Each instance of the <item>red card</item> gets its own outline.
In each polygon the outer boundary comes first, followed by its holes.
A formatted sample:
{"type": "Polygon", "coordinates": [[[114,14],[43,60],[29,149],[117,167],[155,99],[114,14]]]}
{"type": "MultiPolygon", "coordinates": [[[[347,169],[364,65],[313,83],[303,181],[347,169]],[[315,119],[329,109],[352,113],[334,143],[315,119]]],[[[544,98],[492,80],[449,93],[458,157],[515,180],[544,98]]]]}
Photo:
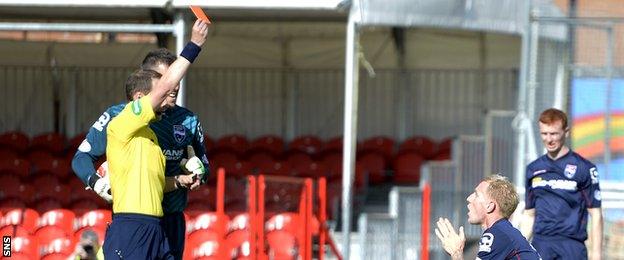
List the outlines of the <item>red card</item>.
{"type": "Polygon", "coordinates": [[[191,6],[193,5],[189,6],[192,11],[197,18],[207,23],[207,24],[211,24],[211,22],[204,12],[203,11],[199,6],[191,6]]]}

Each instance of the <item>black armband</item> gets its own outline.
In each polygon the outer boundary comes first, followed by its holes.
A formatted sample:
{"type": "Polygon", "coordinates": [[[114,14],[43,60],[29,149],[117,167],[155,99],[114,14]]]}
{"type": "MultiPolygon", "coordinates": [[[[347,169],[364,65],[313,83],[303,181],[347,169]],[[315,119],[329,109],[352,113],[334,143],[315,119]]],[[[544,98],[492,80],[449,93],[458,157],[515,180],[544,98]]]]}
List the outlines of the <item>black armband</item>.
{"type": "Polygon", "coordinates": [[[191,63],[193,63],[196,58],[201,50],[201,47],[192,42],[188,42],[182,51],[180,55],[181,56],[188,60],[191,63]]]}

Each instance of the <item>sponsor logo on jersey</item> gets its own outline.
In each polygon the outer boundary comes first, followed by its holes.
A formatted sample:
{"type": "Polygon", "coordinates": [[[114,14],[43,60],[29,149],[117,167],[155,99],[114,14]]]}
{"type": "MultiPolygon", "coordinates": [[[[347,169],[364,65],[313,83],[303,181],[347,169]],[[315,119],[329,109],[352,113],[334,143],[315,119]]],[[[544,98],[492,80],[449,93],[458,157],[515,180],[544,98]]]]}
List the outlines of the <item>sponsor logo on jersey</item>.
{"type": "Polygon", "coordinates": [[[596,190],[594,193],[594,198],[599,201],[601,200],[601,194],[600,190],[596,190]]]}
{"type": "Polygon", "coordinates": [[[163,149],[163,155],[165,156],[166,160],[178,160],[182,158],[184,151],[183,149],[163,149]]]}
{"type": "Polygon", "coordinates": [[[566,164],[564,172],[565,176],[570,179],[571,178],[573,178],[577,170],[577,166],[575,165],[570,164],[566,164]]]}
{"type": "Polygon", "coordinates": [[[176,142],[181,143],[185,140],[186,132],[184,126],[180,125],[173,125],[173,135],[176,142]]]}
{"type": "Polygon", "coordinates": [[[532,188],[542,187],[546,187],[547,186],[553,189],[560,189],[564,190],[575,191],[577,188],[577,183],[576,181],[566,180],[545,180],[539,177],[532,179],[532,188]]]}
{"type": "Polygon", "coordinates": [[[494,239],[494,238],[493,234],[489,233],[484,233],[481,238],[480,242],[479,243],[479,252],[491,252],[491,247],[493,243],[494,239]]]}
{"type": "Polygon", "coordinates": [[[540,170],[533,172],[532,176],[533,174],[533,176],[541,174],[546,172],[548,170],[543,169],[541,170],[540,170]]]}
{"type": "Polygon", "coordinates": [[[140,115],[141,113],[142,108],[141,107],[140,100],[136,100],[131,103],[132,112],[136,115],[140,115]]]}
{"type": "Polygon", "coordinates": [[[78,149],[80,152],[87,153],[91,151],[91,146],[87,139],[84,139],[79,146],[78,149]]]}
{"type": "Polygon", "coordinates": [[[590,170],[590,174],[592,182],[592,184],[597,184],[599,181],[599,175],[596,167],[592,167],[590,170]]]}

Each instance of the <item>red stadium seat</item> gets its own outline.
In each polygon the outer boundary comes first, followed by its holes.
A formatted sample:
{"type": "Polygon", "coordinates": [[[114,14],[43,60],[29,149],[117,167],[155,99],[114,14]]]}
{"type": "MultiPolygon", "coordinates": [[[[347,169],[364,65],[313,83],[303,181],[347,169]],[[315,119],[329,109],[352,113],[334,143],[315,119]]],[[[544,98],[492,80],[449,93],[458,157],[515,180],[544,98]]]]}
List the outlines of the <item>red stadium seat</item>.
{"type": "Polygon", "coordinates": [[[288,147],[289,152],[302,152],[306,153],[311,156],[315,156],[320,153],[323,146],[323,141],[319,138],[315,136],[309,135],[300,136],[291,141],[288,147]]]}
{"type": "Polygon", "coordinates": [[[299,163],[292,167],[292,175],[300,177],[311,177],[315,178],[322,177],[326,176],[327,171],[325,167],[322,163],[312,161],[310,162],[305,162],[299,163]]]}
{"type": "Polygon", "coordinates": [[[237,230],[232,232],[228,233],[226,240],[227,247],[226,248],[226,252],[234,259],[251,259],[250,240],[250,234],[249,230],[237,230]]]}
{"type": "MultiPolygon", "coordinates": [[[[100,200],[104,201],[98,197],[99,198],[86,198],[78,200],[72,202],[69,208],[70,209],[77,215],[75,216],[81,216],[90,211],[96,210],[100,208],[100,205],[95,201],[100,200]]],[[[98,195],[93,195],[96,196],[98,195]]]]}
{"type": "Polygon", "coordinates": [[[12,225],[8,225],[1,228],[0,229],[0,235],[5,236],[18,237],[31,236],[30,232],[28,231],[24,228],[20,226],[12,225]]]}
{"type": "Polygon", "coordinates": [[[63,207],[63,203],[56,199],[54,198],[48,197],[39,200],[34,203],[33,208],[39,212],[42,213],[52,210],[60,209],[63,207]]]}
{"type": "Polygon", "coordinates": [[[270,259],[297,259],[299,252],[298,245],[298,241],[293,234],[288,232],[282,231],[274,231],[266,234],[266,238],[269,249],[268,254],[270,259]]]}
{"type": "Polygon", "coordinates": [[[0,175],[16,175],[22,178],[26,178],[29,176],[31,168],[31,164],[29,161],[22,159],[4,159],[0,158],[0,175]]]}
{"type": "Polygon", "coordinates": [[[415,136],[406,140],[400,144],[399,149],[399,154],[402,154],[412,152],[419,154],[424,158],[431,158],[435,155],[437,147],[436,148],[436,143],[429,138],[422,136],[415,136]]]}
{"type": "Polygon", "coordinates": [[[20,198],[18,197],[10,197],[12,198],[7,198],[0,200],[0,212],[8,212],[15,209],[21,209],[26,207],[27,203],[20,198]]]}
{"type": "Polygon", "coordinates": [[[189,250],[188,251],[189,256],[190,254],[190,259],[225,259],[226,251],[225,249],[227,246],[223,238],[222,234],[218,234],[209,230],[202,229],[204,230],[198,230],[190,234],[188,239],[186,243],[186,247],[185,251],[189,250]]]}
{"type": "Polygon", "coordinates": [[[42,183],[33,183],[35,190],[35,201],[39,201],[47,199],[53,199],[59,201],[62,205],[66,205],[69,203],[71,191],[66,185],[57,183],[57,184],[52,183],[48,184],[42,183]]]}
{"type": "Polygon", "coordinates": [[[214,208],[216,204],[216,189],[212,188],[207,185],[201,185],[198,189],[188,193],[188,200],[189,204],[192,203],[200,203],[207,204],[211,207],[209,208],[214,208]]]}
{"type": "Polygon", "coordinates": [[[35,136],[31,141],[30,145],[29,150],[34,150],[43,149],[48,151],[55,155],[62,155],[66,147],[66,139],[62,134],[58,133],[47,133],[35,136]]]}
{"type": "Polygon", "coordinates": [[[33,176],[42,175],[53,175],[63,180],[67,179],[71,173],[71,166],[69,162],[62,158],[57,157],[47,160],[38,161],[34,170],[32,174],[33,176]]]}
{"type": "Polygon", "coordinates": [[[245,176],[251,173],[251,166],[248,162],[239,160],[234,153],[226,152],[219,152],[213,156],[212,161],[212,172],[216,172],[216,168],[217,169],[221,167],[225,169],[227,175],[232,176],[238,176],[240,177],[245,176]]]}
{"type": "Polygon", "coordinates": [[[12,253],[11,259],[17,258],[18,259],[39,259],[39,245],[36,238],[31,236],[18,236],[12,238],[11,243],[11,247],[12,253]],[[26,257],[28,258],[21,258],[26,257]]]}
{"type": "Polygon", "coordinates": [[[28,147],[29,147],[30,141],[29,137],[25,134],[19,131],[13,131],[7,132],[0,134],[0,146],[9,148],[14,151],[21,153],[25,152],[28,147]]]}
{"type": "Polygon", "coordinates": [[[284,142],[281,137],[273,135],[265,135],[267,136],[262,136],[255,139],[250,145],[248,149],[248,153],[256,151],[265,151],[270,153],[274,157],[278,157],[283,153],[284,147],[284,142]]]}
{"type": "Polygon", "coordinates": [[[227,135],[218,139],[214,149],[220,151],[229,151],[234,153],[238,155],[243,155],[246,150],[247,150],[249,146],[249,142],[245,136],[239,135],[227,135]]]}
{"type": "Polygon", "coordinates": [[[74,228],[75,213],[67,209],[56,209],[58,210],[53,210],[45,212],[44,214],[40,216],[39,221],[39,228],[47,226],[56,226],[64,230],[73,230],[74,228]]]}
{"type": "Polygon", "coordinates": [[[17,187],[21,184],[21,180],[19,176],[13,175],[0,175],[0,199],[4,197],[8,197],[4,194],[8,192],[5,190],[17,187]]]}
{"type": "Polygon", "coordinates": [[[66,239],[71,241],[73,233],[71,229],[69,230],[64,230],[59,227],[53,226],[46,226],[39,229],[35,232],[35,236],[38,240],[38,243],[42,246],[47,246],[55,240],[60,239],[66,239]]]}
{"type": "Polygon", "coordinates": [[[227,232],[230,233],[239,230],[245,230],[249,228],[249,215],[246,213],[242,213],[233,217],[229,223],[228,222],[227,232]]]}
{"type": "Polygon", "coordinates": [[[285,162],[279,161],[275,161],[268,164],[263,164],[260,168],[259,166],[258,171],[260,174],[271,175],[282,176],[286,176],[290,175],[291,169],[291,167],[289,163],[284,161],[285,162]]]}
{"type": "Polygon", "coordinates": [[[436,151],[436,155],[442,154],[445,153],[450,154],[450,152],[452,149],[452,144],[454,139],[452,136],[441,141],[438,145],[436,151]]]}
{"type": "Polygon", "coordinates": [[[413,153],[409,153],[407,154],[399,155],[395,160],[393,166],[394,170],[394,174],[393,179],[395,183],[410,184],[419,184],[420,178],[420,171],[423,160],[419,154],[413,153]]]}
{"type": "Polygon", "coordinates": [[[28,184],[20,183],[16,183],[14,177],[8,178],[8,176],[3,176],[5,177],[0,178],[0,181],[8,181],[6,182],[0,182],[0,188],[2,189],[0,192],[0,199],[4,200],[5,199],[16,198],[27,203],[31,202],[31,199],[33,199],[35,194],[35,190],[32,185],[28,184]]]}
{"type": "Polygon", "coordinates": [[[3,217],[2,225],[15,225],[20,226],[27,230],[31,234],[35,232],[37,224],[39,217],[39,213],[32,209],[14,209],[7,212],[3,217]]]}
{"type": "Polygon", "coordinates": [[[292,234],[296,236],[303,234],[303,228],[300,222],[300,217],[297,213],[288,212],[284,213],[277,214],[268,219],[265,224],[265,228],[266,232],[279,231],[284,231],[292,234]]]}
{"type": "Polygon", "coordinates": [[[214,211],[214,209],[212,205],[206,201],[199,201],[195,200],[193,201],[189,201],[188,203],[185,211],[189,216],[194,217],[202,214],[207,212],[214,211]]]}
{"type": "Polygon", "coordinates": [[[93,210],[87,212],[78,219],[77,224],[78,229],[86,227],[102,227],[106,228],[106,227],[112,220],[112,215],[111,210],[99,209],[97,210],[93,210]]]}
{"type": "Polygon", "coordinates": [[[210,154],[210,152],[212,152],[215,147],[216,144],[214,140],[205,132],[204,133],[203,138],[204,136],[203,142],[204,140],[204,146],[207,153],[210,154]]]}
{"type": "Polygon", "coordinates": [[[342,153],[343,147],[343,138],[341,137],[335,137],[328,140],[323,147],[321,152],[322,154],[333,153],[342,153]]]}
{"type": "Polygon", "coordinates": [[[292,153],[288,155],[286,159],[288,162],[292,167],[295,167],[299,164],[308,164],[312,162],[313,161],[310,155],[301,152],[299,153],[292,153]]]}
{"type": "Polygon", "coordinates": [[[207,212],[197,216],[193,219],[194,223],[193,229],[189,231],[194,232],[200,230],[210,230],[222,236],[222,237],[226,234],[228,222],[230,221],[228,215],[221,215],[215,212],[207,212]]]}
{"type": "Polygon", "coordinates": [[[19,159],[19,154],[11,148],[5,147],[0,146],[0,160],[4,160],[11,161],[18,159],[19,159]]]}
{"type": "Polygon", "coordinates": [[[384,155],[377,153],[371,152],[361,155],[357,160],[357,165],[360,165],[366,174],[367,174],[369,183],[376,184],[384,182],[386,178],[386,160],[384,155]]]}
{"type": "Polygon", "coordinates": [[[394,152],[394,147],[395,143],[393,139],[385,136],[378,136],[372,137],[367,139],[363,141],[361,146],[358,152],[359,154],[363,154],[371,152],[380,153],[388,160],[391,158],[394,152]]]}
{"type": "Polygon", "coordinates": [[[274,157],[271,153],[261,150],[257,150],[248,154],[248,160],[252,167],[256,169],[266,168],[270,165],[272,165],[275,161],[274,157]]]}
{"type": "Polygon", "coordinates": [[[341,178],[339,177],[342,176],[342,160],[343,154],[341,153],[328,153],[323,157],[322,162],[327,171],[327,177],[329,180],[341,178]]]}

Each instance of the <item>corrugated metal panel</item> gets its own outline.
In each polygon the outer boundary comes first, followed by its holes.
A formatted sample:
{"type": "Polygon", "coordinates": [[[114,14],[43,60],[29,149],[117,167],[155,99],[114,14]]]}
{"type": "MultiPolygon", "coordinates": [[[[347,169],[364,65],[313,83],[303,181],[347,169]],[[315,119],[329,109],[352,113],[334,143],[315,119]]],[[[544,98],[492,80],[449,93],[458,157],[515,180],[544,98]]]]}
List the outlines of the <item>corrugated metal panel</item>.
{"type": "Polygon", "coordinates": [[[2,67],[0,70],[0,87],[3,91],[4,95],[3,101],[0,106],[2,113],[0,120],[0,132],[12,130],[19,130],[31,136],[46,132],[50,132],[54,130],[53,111],[53,92],[51,76],[49,69],[38,67],[2,67]]]}
{"type": "Polygon", "coordinates": [[[295,72],[295,87],[296,91],[295,100],[296,107],[295,118],[295,122],[296,135],[312,134],[324,138],[330,138],[336,136],[342,135],[343,131],[344,105],[344,71],[336,70],[328,71],[305,71],[295,72]]]}

